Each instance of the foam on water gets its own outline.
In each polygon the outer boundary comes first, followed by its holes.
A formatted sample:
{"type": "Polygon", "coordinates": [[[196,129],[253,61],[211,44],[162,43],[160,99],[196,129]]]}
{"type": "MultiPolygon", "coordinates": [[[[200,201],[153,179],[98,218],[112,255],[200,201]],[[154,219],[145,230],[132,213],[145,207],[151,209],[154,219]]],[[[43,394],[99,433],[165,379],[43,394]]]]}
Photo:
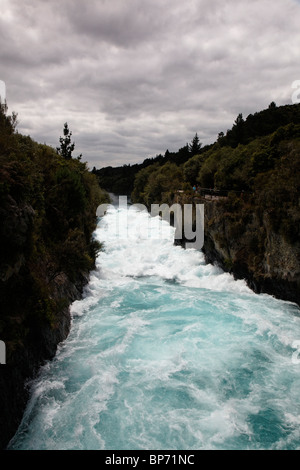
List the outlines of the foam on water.
{"type": "Polygon", "coordinates": [[[21,425],[9,448],[14,449],[294,449],[300,448],[299,416],[300,412],[300,365],[292,362],[293,342],[300,339],[300,319],[298,306],[263,295],[255,295],[243,281],[235,281],[232,276],[214,266],[205,264],[203,254],[194,250],[185,250],[173,244],[174,229],[158,218],[150,218],[148,214],[131,210],[110,208],[95,232],[95,237],[105,244],[97,260],[97,268],[92,274],[83,299],[72,304],[72,327],[68,339],[59,346],[56,357],[42,368],[39,377],[32,383],[32,394],[21,425]]]}

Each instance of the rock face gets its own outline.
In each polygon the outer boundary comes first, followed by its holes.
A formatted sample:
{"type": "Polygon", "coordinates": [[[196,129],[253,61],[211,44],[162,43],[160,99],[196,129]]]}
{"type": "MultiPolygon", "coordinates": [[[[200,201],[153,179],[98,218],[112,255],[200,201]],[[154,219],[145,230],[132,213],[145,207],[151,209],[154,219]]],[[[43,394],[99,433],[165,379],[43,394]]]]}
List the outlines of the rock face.
{"type": "MultiPolygon", "coordinates": [[[[15,433],[21,421],[29,396],[29,390],[26,385],[28,381],[34,378],[41,365],[53,358],[56,352],[58,344],[64,340],[68,335],[70,327],[70,316],[69,305],[65,305],[57,315],[55,325],[45,324],[35,326],[25,340],[20,339],[19,344],[15,344],[13,350],[8,357],[6,365],[1,365],[0,386],[1,415],[0,420],[0,448],[4,449],[15,433]]],[[[89,277],[80,275],[76,284],[71,284],[67,277],[62,276],[57,282],[57,293],[59,299],[64,298],[65,304],[69,304],[74,301],[81,298],[83,287],[86,283],[89,277]]]]}
{"type": "MultiPolygon", "coordinates": [[[[196,199],[176,199],[179,204],[204,204],[205,228],[203,252],[207,263],[216,264],[221,267],[224,271],[229,272],[237,279],[244,279],[252,290],[257,293],[266,293],[283,300],[300,304],[300,240],[292,241],[287,236],[274,230],[270,215],[267,210],[257,210],[253,206],[240,201],[237,207],[233,207],[224,200],[196,199]]],[[[184,246],[188,240],[184,238],[175,240],[174,244],[184,246]]],[[[195,232],[195,220],[193,229],[195,232]]]]}
{"type": "Polygon", "coordinates": [[[24,253],[26,252],[26,248],[35,213],[32,207],[25,203],[21,205],[16,202],[12,197],[8,195],[0,210],[0,219],[1,223],[0,228],[0,236],[1,244],[0,251],[1,255],[0,262],[0,280],[5,283],[10,277],[19,272],[25,261],[24,253]],[[9,255],[7,248],[9,246],[10,250],[9,255]]]}
{"type": "Polygon", "coordinates": [[[236,279],[245,279],[250,287],[257,293],[267,293],[281,299],[294,302],[300,305],[300,242],[298,241],[292,243],[283,235],[275,231],[272,225],[268,211],[264,211],[259,213],[245,208],[236,212],[226,210],[226,205],[216,201],[206,201],[205,206],[205,231],[204,252],[207,262],[216,263],[224,270],[233,274],[236,279]]]}
{"type": "Polygon", "coordinates": [[[17,204],[13,198],[9,197],[5,205],[1,206],[0,215],[1,220],[0,237],[2,242],[0,264],[0,290],[1,308],[0,325],[2,329],[1,339],[6,342],[6,365],[0,365],[0,400],[1,404],[0,423],[0,448],[4,449],[15,433],[20,423],[28,400],[29,392],[26,383],[35,376],[42,364],[54,357],[58,344],[67,337],[70,327],[70,317],[69,306],[71,302],[81,298],[83,288],[88,280],[88,273],[78,272],[76,279],[71,282],[67,275],[62,272],[53,277],[53,272],[49,273],[50,260],[38,259],[33,268],[31,259],[28,255],[29,247],[31,240],[31,230],[34,218],[34,210],[29,204],[17,204]],[[48,286],[43,299],[40,292],[36,295],[36,285],[34,277],[38,275],[39,285],[48,286]],[[43,300],[39,313],[37,304],[43,300]],[[49,318],[43,318],[44,313],[48,314],[49,309],[49,318]]]}

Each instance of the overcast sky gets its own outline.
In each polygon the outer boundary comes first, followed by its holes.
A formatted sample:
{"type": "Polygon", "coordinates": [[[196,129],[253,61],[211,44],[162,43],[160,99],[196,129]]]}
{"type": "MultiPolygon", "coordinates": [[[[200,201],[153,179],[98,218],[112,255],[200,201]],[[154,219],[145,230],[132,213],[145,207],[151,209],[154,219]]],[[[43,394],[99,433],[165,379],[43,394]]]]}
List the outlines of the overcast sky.
{"type": "Polygon", "coordinates": [[[267,108],[272,100],[278,105],[292,104],[292,83],[300,78],[300,4],[297,0],[43,0],[0,0],[0,79],[6,83],[7,104],[10,112],[17,111],[19,121],[18,130],[39,142],[58,147],[64,123],[68,121],[75,143],[74,157],[81,153],[91,168],[140,162],[165,150],[175,151],[192,140],[196,132],[203,144],[215,142],[219,132],[229,129],[240,112],[246,118],[249,114],[267,108]]]}

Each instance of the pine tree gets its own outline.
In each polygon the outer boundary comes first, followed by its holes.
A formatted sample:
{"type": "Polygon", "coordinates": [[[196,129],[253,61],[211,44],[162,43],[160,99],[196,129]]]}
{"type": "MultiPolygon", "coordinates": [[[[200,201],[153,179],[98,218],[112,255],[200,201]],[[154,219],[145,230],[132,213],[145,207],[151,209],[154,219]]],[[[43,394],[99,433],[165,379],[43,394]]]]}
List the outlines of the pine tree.
{"type": "Polygon", "coordinates": [[[65,122],[63,132],[64,133],[64,137],[60,137],[59,141],[60,141],[61,146],[57,148],[57,153],[67,160],[71,159],[72,157],[72,151],[73,153],[75,147],[75,143],[71,143],[71,140],[72,132],[69,130],[67,122],[66,124],[65,122]]]}
{"type": "Polygon", "coordinates": [[[244,143],[244,137],[245,121],[244,121],[242,113],[239,113],[236,119],[232,128],[232,135],[234,139],[235,143],[235,147],[236,146],[241,143],[244,143]]]}
{"type": "Polygon", "coordinates": [[[269,107],[267,108],[272,109],[276,109],[277,106],[275,102],[273,100],[269,105],[269,107]]]}
{"type": "Polygon", "coordinates": [[[193,156],[199,153],[201,148],[202,144],[199,140],[197,133],[196,133],[191,143],[190,145],[189,143],[189,150],[192,156],[193,156]]]}

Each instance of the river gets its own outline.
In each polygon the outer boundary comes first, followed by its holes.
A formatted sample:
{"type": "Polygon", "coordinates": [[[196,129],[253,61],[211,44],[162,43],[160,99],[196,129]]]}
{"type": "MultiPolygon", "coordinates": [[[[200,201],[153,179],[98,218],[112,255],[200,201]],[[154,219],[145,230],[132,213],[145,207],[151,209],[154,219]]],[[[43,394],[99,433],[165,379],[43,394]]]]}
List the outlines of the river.
{"type": "Polygon", "coordinates": [[[31,384],[31,396],[20,427],[7,448],[12,449],[54,450],[59,449],[111,449],[115,450],[162,449],[300,449],[300,366],[295,342],[300,340],[300,311],[295,304],[278,300],[268,295],[253,293],[242,280],[235,281],[231,275],[212,265],[206,265],[202,252],[173,245],[174,229],[166,223],[143,212],[126,208],[111,207],[100,221],[94,236],[105,245],[97,260],[97,268],[92,274],[82,300],[71,305],[72,323],[69,336],[58,348],[55,358],[42,367],[39,375],[31,384]]]}

